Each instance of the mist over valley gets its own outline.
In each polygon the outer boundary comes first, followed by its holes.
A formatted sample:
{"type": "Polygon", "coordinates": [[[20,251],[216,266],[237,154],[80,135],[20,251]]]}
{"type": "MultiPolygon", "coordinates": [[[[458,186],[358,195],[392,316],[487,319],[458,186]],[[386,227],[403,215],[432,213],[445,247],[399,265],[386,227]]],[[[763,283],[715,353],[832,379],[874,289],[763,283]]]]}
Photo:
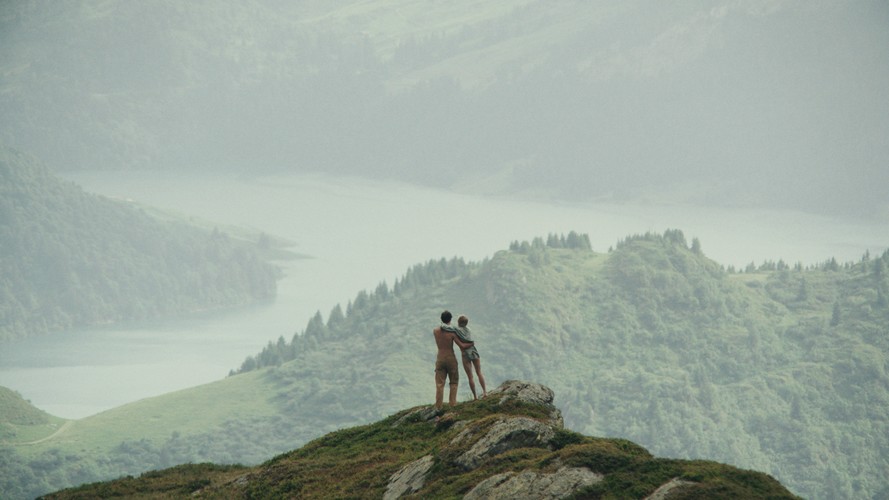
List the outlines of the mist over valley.
{"type": "Polygon", "coordinates": [[[496,197],[471,196],[405,184],[355,179],[294,176],[261,177],[250,180],[233,175],[83,172],[64,175],[90,191],[225,225],[240,225],[295,241],[294,251],[309,258],[278,262],[285,270],[274,303],[211,316],[137,324],[125,328],[103,327],[91,331],[65,332],[8,345],[0,358],[0,384],[18,390],[41,408],[66,418],[80,418],[138,399],[217,380],[268,343],[294,335],[315,313],[349,301],[358,290],[373,290],[381,281],[391,284],[413,265],[431,259],[458,257],[479,261],[508,246],[511,241],[576,231],[589,234],[595,250],[605,251],[625,236],[675,227],[701,239],[706,254],[724,265],[741,269],[748,264],[782,260],[811,266],[835,256],[841,262],[857,260],[866,249],[876,254],[889,247],[889,241],[879,239],[878,225],[782,211],[706,210],[692,206],[546,204],[496,197]]]}

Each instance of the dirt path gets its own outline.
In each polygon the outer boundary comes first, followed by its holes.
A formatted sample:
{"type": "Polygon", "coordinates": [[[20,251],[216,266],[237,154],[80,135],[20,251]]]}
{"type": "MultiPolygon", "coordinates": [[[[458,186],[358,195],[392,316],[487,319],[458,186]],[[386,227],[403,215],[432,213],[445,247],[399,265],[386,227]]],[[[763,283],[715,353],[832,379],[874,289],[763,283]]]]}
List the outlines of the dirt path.
{"type": "Polygon", "coordinates": [[[73,424],[74,420],[68,420],[60,427],[53,433],[43,438],[34,441],[19,443],[15,444],[21,446],[28,445],[34,445],[42,443],[50,440],[60,435],[64,432],[73,424]]]}

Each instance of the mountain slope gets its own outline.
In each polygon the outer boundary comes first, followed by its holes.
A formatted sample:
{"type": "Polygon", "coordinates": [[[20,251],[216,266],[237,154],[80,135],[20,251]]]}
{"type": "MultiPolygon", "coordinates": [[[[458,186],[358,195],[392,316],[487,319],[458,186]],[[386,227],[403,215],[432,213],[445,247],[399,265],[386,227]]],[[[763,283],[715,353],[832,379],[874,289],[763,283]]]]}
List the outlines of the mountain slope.
{"type": "Polygon", "coordinates": [[[781,0],[693,3],[504,1],[419,3],[388,0],[286,3],[275,0],[250,0],[222,8],[198,3],[83,0],[63,6],[32,1],[6,3],[0,15],[0,141],[41,156],[52,168],[105,169],[145,168],[268,171],[330,172],[441,184],[447,178],[462,190],[570,198],[677,198],[704,204],[784,207],[885,218],[888,180],[882,159],[889,155],[889,62],[886,3],[872,0],[797,2],[781,0]]]}
{"type": "Polygon", "coordinates": [[[537,498],[646,497],[657,494],[671,498],[797,498],[772,478],[764,474],[704,461],[686,461],[654,458],[644,449],[625,440],[588,437],[563,429],[560,412],[552,404],[553,392],[544,386],[509,380],[483,400],[468,402],[440,412],[429,406],[404,410],[374,424],[334,432],[252,469],[200,465],[184,466],[102,484],[84,486],[43,497],[49,499],[82,498],[94,496],[235,498],[458,498],[537,498]]]}
{"type": "Polygon", "coordinates": [[[0,148],[0,324],[0,341],[30,335],[82,326],[183,314],[211,308],[228,307],[270,298],[275,295],[277,271],[261,259],[256,244],[237,241],[217,231],[213,233],[175,221],[163,221],[127,204],[86,193],[75,185],[60,180],[32,159],[13,150],[0,148]]]}
{"type": "MultiPolygon", "coordinates": [[[[73,458],[66,466],[93,473],[91,481],[189,462],[258,463],[330,431],[372,422],[406,408],[431,402],[433,394],[431,367],[435,353],[430,333],[443,307],[469,316],[490,388],[507,379],[537,380],[555,389],[567,428],[593,436],[619,436],[641,444],[657,455],[688,459],[705,458],[772,474],[793,491],[808,498],[881,497],[889,487],[882,470],[889,452],[889,380],[885,369],[889,315],[886,297],[889,252],[844,265],[831,260],[812,268],[769,262],[741,273],[727,272],[704,255],[700,243],[676,231],[627,237],[607,253],[593,252],[584,238],[575,234],[514,244],[482,262],[467,263],[459,259],[433,261],[413,267],[392,286],[381,284],[372,292],[361,291],[344,307],[334,306],[326,318],[319,313],[290,342],[282,338],[245,362],[241,373],[214,384],[136,403],[76,422],[55,440],[16,451],[34,459],[59,448],[73,458]]],[[[470,397],[464,383],[460,398],[470,397]]],[[[56,488],[78,483],[55,482],[56,488]]]]}

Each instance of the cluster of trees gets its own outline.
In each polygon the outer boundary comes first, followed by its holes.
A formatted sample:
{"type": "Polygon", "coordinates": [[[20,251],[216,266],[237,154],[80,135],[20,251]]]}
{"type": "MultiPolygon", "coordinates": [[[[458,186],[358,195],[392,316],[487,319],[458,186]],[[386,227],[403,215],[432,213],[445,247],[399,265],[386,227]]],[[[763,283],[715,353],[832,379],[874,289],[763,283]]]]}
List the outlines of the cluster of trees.
{"type": "Polygon", "coordinates": [[[389,330],[388,321],[377,321],[376,316],[379,312],[379,303],[397,301],[404,297],[463,275],[479,264],[468,264],[461,258],[430,260],[425,263],[412,266],[401,278],[396,280],[391,290],[385,282],[381,282],[371,294],[362,289],[354,299],[347,302],[345,314],[340,304],[335,305],[330,312],[326,324],[320,311],[316,312],[303,330],[297,331],[288,343],[283,336],[278,338],[276,342],[269,342],[258,355],[247,357],[238,370],[230,370],[230,376],[265,367],[276,366],[296,358],[298,353],[306,349],[313,350],[324,343],[326,339],[341,339],[357,335],[383,335],[389,330]],[[347,331],[346,318],[350,318],[347,331]],[[359,320],[363,317],[367,322],[359,320]]]}
{"type": "MultiPolygon", "coordinates": [[[[335,305],[330,312],[326,324],[320,311],[316,312],[304,329],[295,333],[288,343],[283,336],[267,344],[260,353],[246,358],[239,369],[229,371],[231,375],[270,366],[276,366],[294,359],[299,351],[309,346],[315,346],[327,336],[342,337],[345,333],[340,330],[345,323],[346,316],[353,319],[352,323],[360,334],[369,330],[371,334],[378,334],[382,331],[374,331],[373,315],[379,308],[373,305],[432,287],[465,274],[472,269],[485,265],[486,261],[468,264],[460,257],[448,260],[443,258],[412,266],[401,278],[396,280],[391,290],[385,282],[381,282],[373,292],[361,291],[347,304],[345,315],[340,304],[335,305]],[[371,320],[371,324],[354,323],[355,316],[360,315],[371,320]]],[[[538,237],[529,242],[513,241],[509,247],[510,251],[531,255],[548,248],[557,248],[593,251],[588,234],[571,231],[567,235],[552,233],[545,239],[538,237]]]]}
{"type": "Polygon", "coordinates": [[[120,321],[161,317],[242,304],[274,297],[279,271],[263,260],[255,243],[236,240],[217,230],[209,231],[172,220],[161,220],[127,204],[87,193],[75,185],[60,180],[32,160],[13,150],[0,149],[0,324],[0,341],[50,331],[120,321]]]}

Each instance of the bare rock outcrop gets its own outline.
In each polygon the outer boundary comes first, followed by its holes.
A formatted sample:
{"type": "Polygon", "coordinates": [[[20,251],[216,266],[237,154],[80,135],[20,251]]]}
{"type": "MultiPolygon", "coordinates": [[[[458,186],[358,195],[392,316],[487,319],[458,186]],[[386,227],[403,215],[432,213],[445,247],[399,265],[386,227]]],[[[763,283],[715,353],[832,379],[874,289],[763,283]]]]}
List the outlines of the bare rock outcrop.
{"type": "Polygon", "coordinates": [[[645,500],[666,500],[670,498],[681,489],[684,487],[696,485],[696,483],[690,481],[682,480],[678,478],[674,478],[657,488],[651,495],[645,498],[645,500]]]}
{"type": "Polygon", "coordinates": [[[550,411],[550,419],[559,427],[563,427],[564,423],[560,410],[554,406],[554,392],[550,388],[540,384],[530,382],[515,380],[507,380],[498,387],[489,392],[489,396],[495,396],[500,397],[500,405],[512,400],[517,400],[526,403],[547,407],[550,411]]]}
{"type": "Polygon", "coordinates": [[[428,473],[434,462],[434,457],[431,455],[427,455],[408,464],[391,476],[382,500],[394,500],[404,495],[412,493],[417,491],[423,487],[428,473]]]}
{"type": "Polygon", "coordinates": [[[563,467],[553,473],[541,473],[527,470],[519,473],[510,472],[494,475],[478,484],[464,496],[464,500],[537,499],[558,499],[567,497],[577,490],[603,480],[604,476],[582,467],[563,467]]]}
{"type": "MultiPolygon", "coordinates": [[[[531,447],[549,447],[550,440],[556,435],[553,426],[527,417],[514,417],[499,420],[485,430],[483,435],[467,450],[456,458],[455,462],[466,470],[471,470],[476,468],[488,458],[516,448],[531,447]]],[[[468,441],[474,434],[473,427],[469,426],[450,443],[459,445],[464,441],[468,441]]]]}

